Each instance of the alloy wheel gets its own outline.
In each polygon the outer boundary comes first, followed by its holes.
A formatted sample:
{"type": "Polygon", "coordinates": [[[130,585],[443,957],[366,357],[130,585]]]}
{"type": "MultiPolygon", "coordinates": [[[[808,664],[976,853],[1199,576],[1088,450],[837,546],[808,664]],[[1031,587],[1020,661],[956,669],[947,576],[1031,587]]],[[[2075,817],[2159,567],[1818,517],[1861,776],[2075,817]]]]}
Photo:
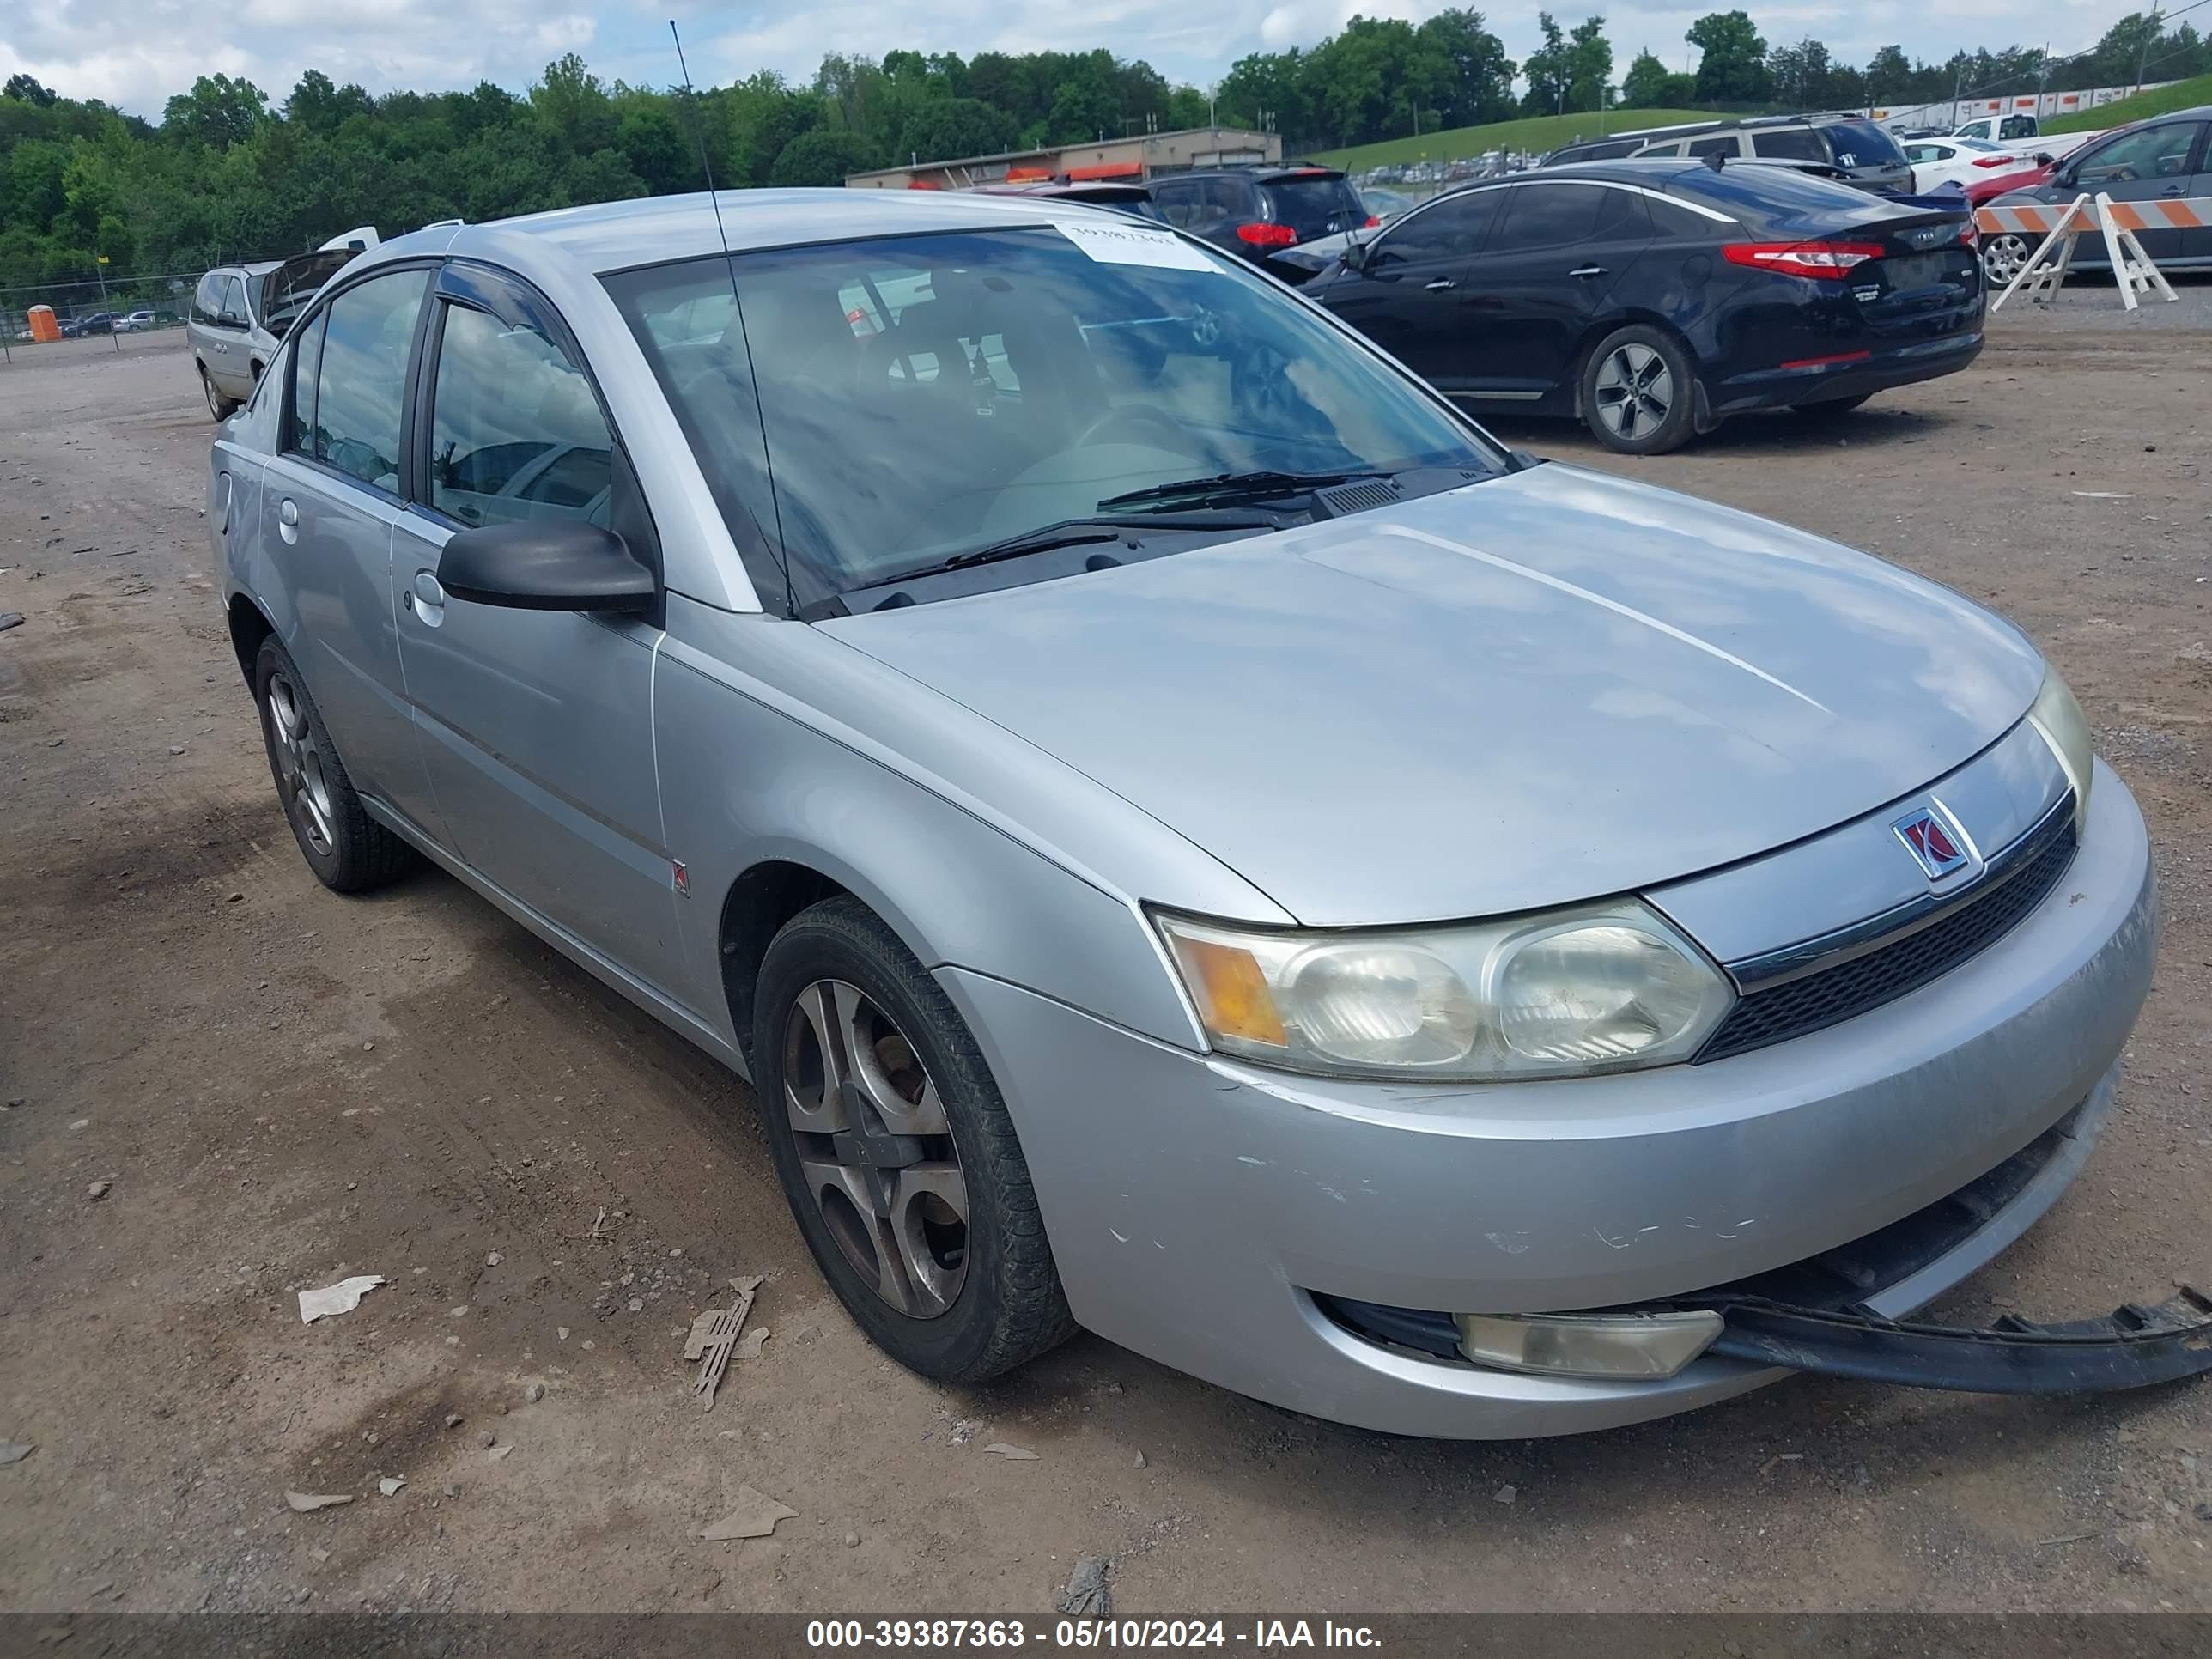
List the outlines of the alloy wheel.
{"type": "Polygon", "coordinates": [[[267,684],[265,711],[283,804],[317,854],[328,855],[334,844],[335,810],[323,750],[307,720],[298,693],[284,672],[271,673],[267,684]]]}
{"type": "Polygon", "coordinates": [[[2001,288],[2009,285],[2024,269],[2031,252],[2026,237],[2016,234],[2000,234],[1987,240],[1984,244],[1983,258],[1985,277],[1990,287],[2001,288]]]}
{"type": "Polygon", "coordinates": [[[1630,342],[1609,352],[1595,381],[1595,398],[1598,415],[1611,432],[1624,439],[1632,439],[1658,428],[1667,419],[1674,397],[1671,375],[1662,357],[1650,347],[1630,342]]]}
{"type": "Polygon", "coordinates": [[[842,1254],[884,1303],[910,1318],[930,1319],[948,1310],[961,1292],[968,1261],[969,1200],[944,1104],[914,1045],[882,1007],[859,988],[841,980],[819,980],[803,989],[787,1019],[782,1060],[783,1109],[796,1141],[802,1178],[842,1254]]]}

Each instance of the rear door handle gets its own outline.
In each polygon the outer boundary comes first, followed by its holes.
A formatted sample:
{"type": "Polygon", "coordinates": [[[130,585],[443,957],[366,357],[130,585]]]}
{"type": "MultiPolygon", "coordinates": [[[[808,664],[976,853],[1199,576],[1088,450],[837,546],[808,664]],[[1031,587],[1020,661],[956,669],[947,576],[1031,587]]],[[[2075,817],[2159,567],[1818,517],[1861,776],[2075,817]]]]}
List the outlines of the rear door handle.
{"type": "Polygon", "coordinates": [[[1453,289],[1457,287],[1456,282],[1451,279],[1437,279],[1424,284],[1426,291],[1439,291],[1453,289]]]}
{"type": "Polygon", "coordinates": [[[1568,273],[1571,276],[1579,278],[1588,278],[1607,274],[1607,268],[1595,265],[1588,265],[1574,270],[1568,273]]]}

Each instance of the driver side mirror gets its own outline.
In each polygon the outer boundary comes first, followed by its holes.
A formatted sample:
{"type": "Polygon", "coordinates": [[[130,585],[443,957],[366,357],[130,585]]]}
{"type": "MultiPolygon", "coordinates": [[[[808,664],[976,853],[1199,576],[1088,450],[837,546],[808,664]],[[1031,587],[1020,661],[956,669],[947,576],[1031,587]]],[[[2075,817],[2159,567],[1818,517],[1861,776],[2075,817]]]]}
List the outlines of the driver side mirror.
{"type": "Polygon", "coordinates": [[[447,541],[439,561],[436,580],[450,598],[489,605],[528,610],[649,614],[658,600],[656,579],[614,532],[580,519],[552,519],[496,523],[459,531],[447,541]]]}
{"type": "Polygon", "coordinates": [[[1354,272],[1363,272],[1367,264],[1370,246],[1366,243],[1355,240],[1347,244],[1340,257],[1341,262],[1346,270],[1354,272]]]}

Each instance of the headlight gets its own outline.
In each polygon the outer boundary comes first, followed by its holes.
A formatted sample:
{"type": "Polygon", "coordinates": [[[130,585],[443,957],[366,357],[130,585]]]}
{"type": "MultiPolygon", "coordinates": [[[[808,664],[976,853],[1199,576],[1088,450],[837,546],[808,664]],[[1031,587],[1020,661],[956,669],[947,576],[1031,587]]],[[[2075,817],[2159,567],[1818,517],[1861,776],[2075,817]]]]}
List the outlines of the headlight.
{"type": "Polygon", "coordinates": [[[1251,929],[1164,914],[1155,918],[1208,1035],[1218,1050],[1299,1072],[1352,1076],[1472,1080],[1574,1076],[1686,1060],[1727,1012],[1735,992],[1724,975],[1679,931],[1640,902],[1626,900],[1497,922],[1375,931],[1307,932],[1251,929]]]}
{"type": "Polygon", "coordinates": [[[2046,666],[2045,677],[2027,717],[2051,750],[2072,787],[2075,799],[2075,821],[2077,837],[2085,830],[2094,769],[2094,744],[2087,721],[2074,695],[2056,669],[2046,666]]]}

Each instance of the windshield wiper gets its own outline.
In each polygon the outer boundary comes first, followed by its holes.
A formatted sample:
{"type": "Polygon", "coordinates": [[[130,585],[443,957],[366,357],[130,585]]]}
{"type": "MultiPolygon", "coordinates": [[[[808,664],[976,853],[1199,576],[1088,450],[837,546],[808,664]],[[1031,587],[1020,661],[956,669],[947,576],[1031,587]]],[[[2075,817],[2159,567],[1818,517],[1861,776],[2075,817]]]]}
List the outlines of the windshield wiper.
{"type": "Polygon", "coordinates": [[[1123,540],[1130,531],[1275,529],[1276,520],[1252,515],[1204,512],[1174,514],[1154,511],[1146,514],[1086,515],[1048,523],[940,560],[861,583],[861,588],[885,586],[932,574],[958,570],[1067,547],[1123,540]]]}
{"type": "Polygon", "coordinates": [[[1390,476],[1385,470],[1371,469],[1349,472],[1299,472],[1270,470],[1230,472],[1160,484],[1127,492],[1101,500],[1097,505],[1103,508],[1152,501],[1174,502],[1194,497],[1218,502],[1259,501],[1314,490],[1361,479],[1390,476]]]}

